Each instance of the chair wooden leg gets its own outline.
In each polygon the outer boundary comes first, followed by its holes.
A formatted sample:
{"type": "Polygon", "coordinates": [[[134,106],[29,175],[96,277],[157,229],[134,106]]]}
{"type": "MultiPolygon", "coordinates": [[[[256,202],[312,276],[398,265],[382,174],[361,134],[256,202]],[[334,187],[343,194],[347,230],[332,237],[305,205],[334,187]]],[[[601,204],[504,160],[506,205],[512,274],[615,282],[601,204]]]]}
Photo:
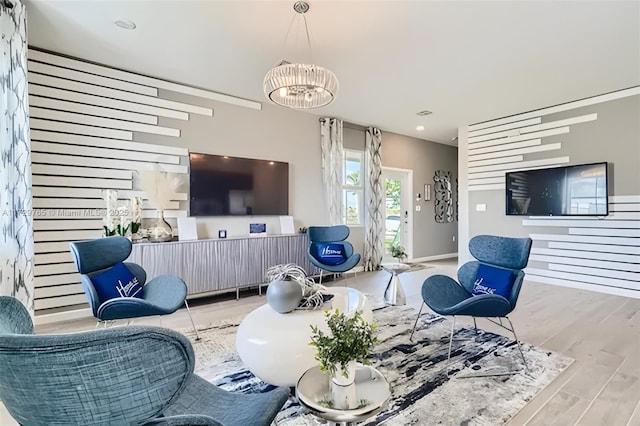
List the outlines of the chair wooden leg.
{"type": "Polygon", "coordinates": [[[423,308],[425,304],[424,301],[421,305],[420,309],[413,327],[410,337],[410,341],[413,341],[413,336],[419,319],[423,308]]]}
{"type": "Polygon", "coordinates": [[[509,317],[505,317],[509,322],[511,330],[514,336],[514,338],[517,344],[518,349],[522,358],[526,372],[529,373],[529,371],[527,363],[519,341],[516,334],[515,329],[509,317]]]}
{"type": "Polygon", "coordinates": [[[199,335],[193,319],[187,302],[185,298],[185,300],[184,303],[186,308],[196,336],[196,341],[198,341],[200,340],[200,336],[199,335]]]}

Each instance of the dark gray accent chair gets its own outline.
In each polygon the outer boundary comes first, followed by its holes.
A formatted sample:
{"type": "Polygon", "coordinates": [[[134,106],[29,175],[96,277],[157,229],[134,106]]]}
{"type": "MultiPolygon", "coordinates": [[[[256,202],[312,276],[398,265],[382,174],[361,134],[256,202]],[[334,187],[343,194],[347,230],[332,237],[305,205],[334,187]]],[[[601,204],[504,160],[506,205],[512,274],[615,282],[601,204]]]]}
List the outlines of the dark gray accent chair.
{"type": "Polygon", "coordinates": [[[265,393],[249,394],[231,393],[217,387],[194,374],[195,357],[190,341],[178,332],[157,327],[141,326],[120,327],[70,334],[48,335],[34,335],[32,319],[22,304],[14,297],[0,296],[0,398],[11,415],[22,425],[180,425],[269,426],[289,396],[289,389],[279,387],[265,393]]]}
{"type": "Polygon", "coordinates": [[[523,269],[527,266],[532,243],[531,238],[516,238],[488,235],[479,235],[472,238],[469,242],[469,249],[472,256],[478,260],[465,263],[458,270],[458,282],[448,276],[442,275],[435,275],[427,278],[424,282],[422,288],[422,295],[423,301],[411,335],[411,339],[416,328],[419,317],[425,304],[432,310],[441,315],[453,316],[449,346],[448,360],[450,359],[452,342],[455,323],[455,316],[472,316],[476,325],[476,317],[482,317],[512,332],[516,341],[526,369],[528,369],[525,358],[508,314],[515,309],[525,274],[523,269]],[[492,267],[510,270],[515,276],[508,298],[494,294],[473,295],[472,293],[478,270],[481,263],[492,267]],[[488,318],[504,318],[509,322],[510,328],[506,326],[488,318]]]}

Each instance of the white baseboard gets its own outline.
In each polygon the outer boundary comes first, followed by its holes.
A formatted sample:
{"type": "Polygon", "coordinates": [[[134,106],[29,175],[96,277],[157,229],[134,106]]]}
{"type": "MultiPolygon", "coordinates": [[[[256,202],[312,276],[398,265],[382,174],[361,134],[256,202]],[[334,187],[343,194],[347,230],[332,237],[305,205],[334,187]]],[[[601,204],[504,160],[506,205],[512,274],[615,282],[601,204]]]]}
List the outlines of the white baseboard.
{"type": "Polygon", "coordinates": [[[90,308],[83,308],[85,309],[80,309],[61,312],[51,314],[39,315],[35,315],[35,325],[41,325],[54,323],[72,320],[92,317],[92,313],[90,308]]]}
{"type": "Polygon", "coordinates": [[[438,260],[445,259],[454,258],[458,257],[458,253],[456,251],[455,253],[451,253],[439,255],[423,257],[419,258],[414,258],[409,261],[413,262],[421,262],[438,260]]]}

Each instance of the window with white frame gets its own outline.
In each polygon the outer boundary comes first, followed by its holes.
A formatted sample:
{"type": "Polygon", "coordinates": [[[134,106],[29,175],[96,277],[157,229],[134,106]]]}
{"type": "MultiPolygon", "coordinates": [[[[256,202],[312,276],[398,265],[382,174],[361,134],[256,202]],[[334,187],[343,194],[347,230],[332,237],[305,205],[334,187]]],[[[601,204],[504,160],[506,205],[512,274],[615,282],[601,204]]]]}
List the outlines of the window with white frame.
{"type": "Polygon", "coordinates": [[[364,167],[363,152],[351,150],[344,150],[343,173],[343,207],[344,215],[343,222],[347,225],[359,225],[363,224],[364,186],[364,167]]]}

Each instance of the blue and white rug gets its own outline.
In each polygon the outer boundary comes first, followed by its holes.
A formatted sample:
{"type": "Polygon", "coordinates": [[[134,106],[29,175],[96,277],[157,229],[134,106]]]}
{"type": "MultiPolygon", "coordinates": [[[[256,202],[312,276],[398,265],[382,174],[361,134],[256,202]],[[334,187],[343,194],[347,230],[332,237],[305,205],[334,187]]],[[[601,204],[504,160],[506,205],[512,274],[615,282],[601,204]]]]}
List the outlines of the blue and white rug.
{"type": "MultiPolygon", "coordinates": [[[[506,423],[530,400],[574,361],[570,358],[526,344],[522,346],[529,366],[529,374],[521,373],[490,377],[476,377],[482,374],[521,370],[523,365],[515,342],[505,337],[478,329],[477,335],[473,328],[459,328],[455,330],[452,357],[448,377],[446,371],[450,319],[426,314],[422,315],[412,343],[409,337],[417,312],[405,306],[374,309],[374,319],[378,326],[379,343],[371,364],[382,373],[390,383],[392,398],[386,409],[363,424],[368,425],[497,425],[506,423]]],[[[209,326],[200,332],[202,340],[194,343],[197,361],[196,373],[227,390],[239,392],[259,392],[268,390],[272,387],[259,380],[245,368],[235,351],[235,332],[241,318],[209,326]]],[[[284,426],[303,425],[324,425],[326,422],[305,411],[292,396],[276,419],[276,424],[284,426]]],[[[184,332],[193,341],[193,333],[184,332]]]]}

